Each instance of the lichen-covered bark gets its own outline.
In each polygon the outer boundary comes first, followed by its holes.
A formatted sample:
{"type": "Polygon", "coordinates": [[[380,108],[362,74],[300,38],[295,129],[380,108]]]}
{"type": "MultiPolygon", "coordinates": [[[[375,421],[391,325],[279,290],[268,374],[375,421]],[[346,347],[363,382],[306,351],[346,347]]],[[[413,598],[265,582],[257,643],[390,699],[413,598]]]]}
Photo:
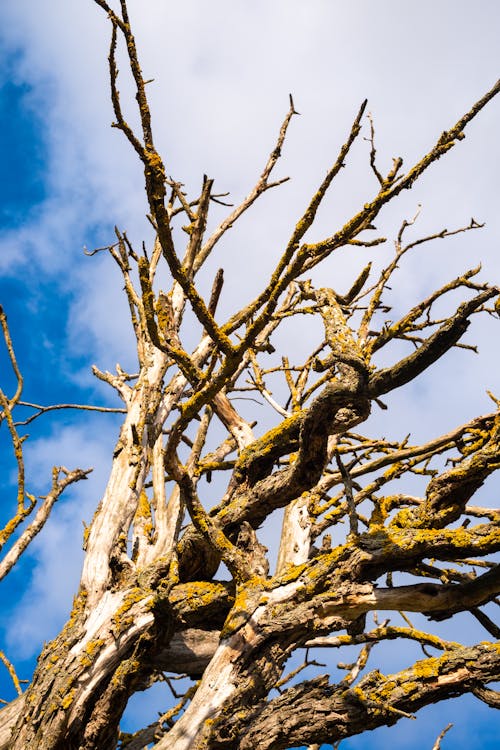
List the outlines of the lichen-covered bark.
{"type": "Polygon", "coordinates": [[[403,672],[387,675],[375,671],[368,674],[353,689],[329,684],[328,677],[323,676],[288,689],[280,696],[239,718],[238,728],[233,737],[232,744],[223,738],[223,731],[218,730],[217,739],[212,744],[212,748],[234,748],[248,750],[257,747],[263,750],[280,750],[313,742],[333,742],[410,717],[422,707],[472,690],[477,681],[497,679],[500,667],[500,653],[498,647],[485,644],[474,647],[461,648],[447,652],[441,657],[422,660],[403,672]]]}
{"type": "MultiPolygon", "coordinates": [[[[321,203],[361,131],[366,102],[362,103],[339,155],[296,224],[263,290],[227,320],[217,323],[217,303],[224,291],[222,269],[217,271],[210,296],[203,298],[196,276],[218,242],[263,193],[283,182],[270,180],[296,109],[292,99],[274,147],[252,192],[209,233],[209,213],[221,197],[213,194],[213,180],[204,177],[199,197],[187,197],[181,184],[172,180],[154,144],[151,114],[125,0],[117,13],[103,0],[95,0],[111,22],[109,69],[115,123],[142,161],[149,216],[156,233],[150,255],[137,253],[121,230],[107,249],[121,271],[137,345],[138,373],[94,371],[123,399],[125,416],[115,449],[108,485],[84,538],[85,562],[72,612],[62,632],[43,649],[27,692],[0,711],[0,750],[138,750],[152,744],[159,750],[273,749],[335,741],[384,724],[389,725],[428,704],[469,691],[493,707],[500,701],[488,684],[500,678],[499,628],[481,608],[500,595],[499,567],[491,556],[500,549],[500,511],[473,505],[474,493],[500,465],[498,400],[495,410],[422,445],[391,439],[388,414],[386,438],[364,435],[364,424],[373,408],[386,408],[380,397],[411,382],[459,343],[475,314],[498,314],[499,287],[476,281],[479,268],[470,270],[419,300],[400,319],[390,320],[384,295],[405,253],[427,241],[477,229],[478,223],[407,242],[411,221],[403,221],[395,242],[395,254],[378,276],[366,265],[346,289],[317,288],[303,276],[337,249],[385,244],[385,238],[365,239],[378,212],[463,137],[463,129],[500,90],[499,81],[405,174],[398,158],[385,176],[376,166],[373,123],[370,128],[370,165],[380,188],[339,230],[314,243],[303,242],[321,203]],[[168,675],[187,674],[191,686],[163,716],[131,737],[120,733],[120,719],[131,695],[168,675]],[[375,612],[419,612],[433,620],[468,611],[480,622],[490,640],[468,647],[411,627],[380,623],[370,632],[366,615],[375,612]],[[359,679],[375,642],[406,638],[440,651],[389,677],[375,669],[359,679]],[[271,339],[278,326],[298,315],[319,315],[325,335],[310,342],[310,355],[298,363],[293,352],[277,358],[271,339]],[[301,682],[301,667],[317,666],[308,654],[318,647],[360,646],[356,661],[337,684],[324,675],[301,682]],[[141,129],[133,133],[121,110],[116,59],[118,42],[123,41],[135,86],[141,129]],[[271,570],[259,528],[277,509],[285,509],[276,571],[271,570]],[[247,420],[237,411],[240,389],[248,389],[270,409],[266,429],[247,420]],[[380,370],[372,356],[395,339],[412,344],[412,352],[380,370]],[[435,319],[433,305],[446,305],[448,292],[463,293],[463,303],[435,319]],[[183,314],[190,307],[190,342],[197,329],[200,343],[190,352],[184,342],[183,314]],[[405,479],[414,473],[424,477],[423,496],[409,495],[405,479]],[[305,664],[287,676],[286,660],[306,649],[305,664]],[[290,397],[280,400],[271,391],[271,378],[279,376],[290,397]],[[179,220],[188,240],[182,249],[174,228],[179,220]],[[215,579],[221,561],[230,579],[215,579]]],[[[22,384],[4,318],[0,315],[8,351],[19,384],[13,398],[0,394],[2,417],[9,426],[19,473],[19,501],[2,538],[6,540],[33,510],[25,501],[22,452],[12,413],[19,401],[22,384]]],[[[54,502],[67,483],[85,476],[62,469],[54,479],[54,502]]],[[[7,572],[26,546],[20,544],[1,569],[7,572]]]]}

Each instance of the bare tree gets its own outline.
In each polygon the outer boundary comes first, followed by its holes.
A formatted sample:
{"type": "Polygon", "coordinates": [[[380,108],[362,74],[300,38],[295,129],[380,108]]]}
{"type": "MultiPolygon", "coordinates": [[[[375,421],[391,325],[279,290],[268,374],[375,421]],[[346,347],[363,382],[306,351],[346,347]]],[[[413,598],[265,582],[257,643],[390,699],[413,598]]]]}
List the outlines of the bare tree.
{"type": "MultiPolygon", "coordinates": [[[[209,233],[206,222],[212,204],[223,201],[205,176],[199,196],[192,200],[171,177],[155,146],[146,89],[124,0],[119,15],[103,0],[95,0],[111,22],[109,70],[115,121],[142,162],[154,243],[149,252],[136,250],[121,229],[106,249],[121,270],[137,344],[138,372],[93,372],[120,395],[125,412],[105,493],[84,536],[85,561],[69,619],[60,634],[42,650],[32,682],[23,694],[8,658],[2,655],[21,695],[0,712],[0,748],[43,750],[142,748],[276,749],[333,742],[413,715],[423,706],[469,692],[496,709],[500,698],[487,684],[500,678],[499,629],[481,608],[500,594],[499,568],[489,557],[500,548],[500,513],[472,504],[473,495],[500,463],[498,400],[494,410],[423,444],[369,437],[360,431],[372,408],[384,408],[383,395],[412,382],[452,348],[460,345],[473,315],[497,315],[499,288],[478,280],[478,267],[465,271],[392,320],[386,292],[404,256],[426,242],[479,228],[477,223],[415,239],[412,219],[401,222],[393,258],[379,275],[363,267],[347,289],[317,288],[306,275],[341,247],[372,246],[385,242],[373,225],[382,208],[412,186],[425,170],[461,140],[468,124],[500,90],[500,81],[439,138],[431,150],[406,171],[399,157],[386,175],[377,166],[373,123],[369,119],[370,169],[378,185],[374,195],[341,227],[316,243],[305,240],[321,203],[361,131],[366,102],[362,104],[336,160],[296,224],[269,280],[258,296],[225,321],[217,321],[217,303],[223,291],[223,271],[216,272],[210,299],[203,298],[195,278],[219,241],[262,194],[284,181],[272,177],[295,109],[292,98],[275,145],[253,190],[209,233]],[[120,720],[131,694],[182,673],[191,679],[190,687],[159,720],[130,736],[120,732],[120,720]],[[324,331],[303,362],[278,359],[271,342],[277,328],[299,316],[320,316],[324,331]],[[431,620],[445,620],[467,610],[483,625],[488,639],[470,647],[415,628],[406,613],[421,613],[431,620]],[[365,669],[374,643],[398,639],[413,640],[422,646],[422,658],[394,675],[365,669]],[[302,682],[301,670],[315,665],[314,648],[359,645],[359,654],[337,683],[324,673],[302,682]],[[136,92],[142,132],[134,132],[122,114],[115,51],[124,40],[136,92]],[[273,425],[261,435],[238,413],[234,397],[243,391],[264,402],[273,416],[273,425]],[[271,573],[266,549],[258,539],[259,529],[276,509],[284,509],[277,567],[271,573]],[[375,625],[366,625],[366,615],[378,611],[405,613],[405,627],[375,618],[375,625]],[[199,331],[199,342],[192,352],[184,344],[183,318],[199,331]],[[217,504],[207,508],[205,488],[212,481],[222,489],[217,504]],[[408,354],[394,362],[389,344],[408,341],[408,354]],[[426,484],[420,497],[406,490],[415,474],[426,484]],[[388,367],[375,367],[374,356],[387,346],[388,367]],[[188,239],[174,244],[173,228],[180,222],[188,239]],[[304,654],[298,667],[286,672],[286,662],[296,653],[304,654]],[[283,399],[272,394],[280,380],[288,395],[283,399]],[[215,578],[221,562],[230,574],[224,580],[215,578]],[[459,292],[463,301],[455,309],[448,300],[459,292]],[[221,423],[227,435],[217,443],[221,423]]],[[[6,575],[38,531],[64,487],[86,476],[86,470],[54,469],[52,488],[29,523],[37,501],[25,492],[22,441],[13,413],[21,403],[22,381],[4,315],[0,321],[18,385],[12,398],[0,393],[2,418],[10,431],[19,473],[18,507],[0,536],[2,545],[26,522],[0,563],[1,574],[6,575]]]]}

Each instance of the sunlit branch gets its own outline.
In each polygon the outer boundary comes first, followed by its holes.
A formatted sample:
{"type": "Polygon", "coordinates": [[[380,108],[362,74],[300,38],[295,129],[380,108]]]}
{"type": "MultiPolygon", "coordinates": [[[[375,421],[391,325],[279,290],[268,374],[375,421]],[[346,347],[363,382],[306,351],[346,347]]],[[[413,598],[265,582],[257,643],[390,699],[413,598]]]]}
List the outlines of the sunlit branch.
{"type": "Polygon", "coordinates": [[[43,527],[55,502],[58,500],[62,493],[67,487],[75,482],[85,479],[92,470],[91,469],[85,470],[77,469],[69,471],[64,467],[54,467],[53,474],[52,489],[43,500],[35,516],[29,525],[16,540],[0,562],[0,580],[9,572],[16,563],[24,551],[43,527]]]}
{"type": "Polygon", "coordinates": [[[23,426],[29,424],[42,415],[51,411],[56,411],[64,409],[71,409],[87,411],[94,411],[102,413],[126,413],[126,409],[120,408],[83,404],[59,404],[43,406],[39,404],[21,401],[19,401],[19,406],[23,406],[29,408],[36,409],[37,412],[24,420],[14,422],[16,426],[23,426]]]}
{"type": "MultiPolygon", "coordinates": [[[[8,671],[17,694],[20,695],[23,693],[20,682],[13,664],[11,662],[7,657],[4,652],[0,650],[0,660],[8,671]]],[[[2,700],[1,702],[7,702],[2,700]]]]}

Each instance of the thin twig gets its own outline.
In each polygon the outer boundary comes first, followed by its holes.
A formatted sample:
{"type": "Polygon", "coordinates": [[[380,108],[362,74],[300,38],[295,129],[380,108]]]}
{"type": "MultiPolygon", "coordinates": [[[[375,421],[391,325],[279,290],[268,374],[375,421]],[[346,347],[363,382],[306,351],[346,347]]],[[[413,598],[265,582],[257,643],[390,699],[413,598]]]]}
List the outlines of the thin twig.
{"type": "Polygon", "coordinates": [[[65,409],[70,409],[90,411],[95,411],[105,413],[118,413],[125,414],[127,410],[123,408],[107,407],[94,405],[76,404],[59,404],[43,406],[35,403],[20,401],[18,405],[39,410],[37,412],[25,420],[15,422],[15,426],[24,426],[29,424],[43,414],[51,411],[65,409]]]}

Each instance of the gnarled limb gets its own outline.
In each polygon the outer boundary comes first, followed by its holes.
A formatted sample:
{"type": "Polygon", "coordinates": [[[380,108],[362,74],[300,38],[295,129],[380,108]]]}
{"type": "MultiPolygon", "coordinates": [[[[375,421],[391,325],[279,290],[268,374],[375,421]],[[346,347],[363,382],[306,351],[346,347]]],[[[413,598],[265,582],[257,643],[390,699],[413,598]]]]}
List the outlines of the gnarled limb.
{"type": "MultiPolygon", "coordinates": [[[[497,680],[500,668],[498,649],[489,643],[446,652],[443,656],[420,661],[405,671],[386,676],[377,671],[370,673],[349,690],[328,683],[328,677],[320,677],[291,688],[259,709],[249,713],[247,717],[239,722],[240,737],[233,746],[241,750],[257,747],[267,750],[278,750],[308,742],[331,742],[381,726],[394,724],[404,716],[409,717],[422,707],[454,696],[473,691],[479,674],[484,675],[485,680],[497,680]]],[[[230,747],[224,736],[230,721],[217,728],[217,748],[230,747]]]]}

